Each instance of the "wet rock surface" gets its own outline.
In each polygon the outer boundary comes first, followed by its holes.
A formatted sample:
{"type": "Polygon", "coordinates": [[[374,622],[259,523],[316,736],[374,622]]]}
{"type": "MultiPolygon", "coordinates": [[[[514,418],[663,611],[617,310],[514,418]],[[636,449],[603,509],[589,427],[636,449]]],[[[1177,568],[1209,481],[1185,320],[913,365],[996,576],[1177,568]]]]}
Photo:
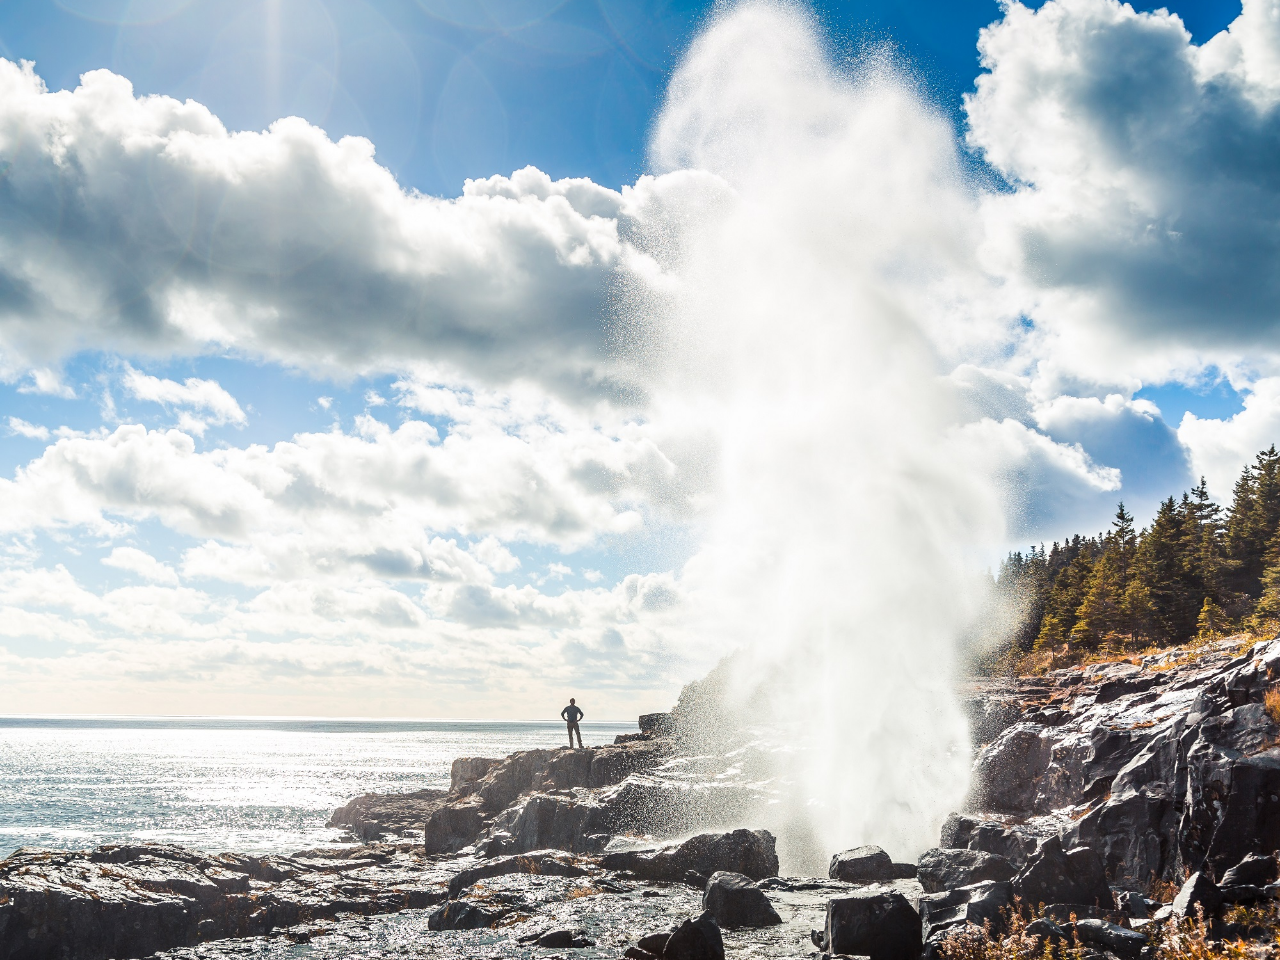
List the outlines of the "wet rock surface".
{"type": "Polygon", "coordinates": [[[1049,942],[1078,941],[1101,956],[1138,960],[1149,946],[1147,932],[1168,917],[1206,915],[1217,931],[1233,929],[1223,911],[1275,900],[1280,876],[1280,730],[1262,700],[1280,679],[1279,641],[1188,657],[1180,652],[973,685],[970,709],[980,741],[970,806],[946,820],[937,846],[905,865],[874,845],[834,853],[827,878],[781,877],[773,834],[729,826],[752,823],[780,794],[761,745],[721,730],[723,743],[696,753],[679,738],[680,715],[657,715],[643,731],[604,748],[523,751],[503,759],[470,757],[455,761],[449,789],[358,797],[332,816],[364,845],[278,857],[211,855],[164,845],[112,846],[74,853],[23,850],[0,863],[0,955],[9,960],[144,958],[456,956],[460,958],[679,957],[792,957],[844,954],[891,960],[937,957],[944,938],[1005,922],[1011,902],[1045,905],[1029,932],[1049,942]],[[1146,899],[1152,879],[1165,881],[1165,904],[1146,899]]]}

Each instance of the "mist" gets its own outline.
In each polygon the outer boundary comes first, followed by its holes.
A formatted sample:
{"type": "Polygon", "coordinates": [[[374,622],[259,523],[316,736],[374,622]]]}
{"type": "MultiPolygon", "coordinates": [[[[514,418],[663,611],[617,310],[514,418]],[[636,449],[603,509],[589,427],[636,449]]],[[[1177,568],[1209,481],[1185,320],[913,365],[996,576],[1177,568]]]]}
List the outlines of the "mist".
{"type": "Polygon", "coordinates": [[[872,841],[902,859],[935,844],[941,821],[965,796],[970,760],[966,723],[955,693],[960,639],[979,611],[985,590],[973,564],[974,548],[998,541],[1003,531],[1000,498],[955,438],[956,417],[933,333],[945,327],[953,277],[967,269],[976,196],[962,173],[954,131],[885,48],[840,57],[805,8],[778,3],[745,3],[721,9],[705,27],[676,70],[651,139],[651,164],[667,180],[684,177],[683,198],[635,239],[662,268],[623,291],[623,312],[650,368],[653,416],[702,451],[709,493],[702,513],[701,548],[683,571],[690,631],[705,654],[733,651],[729,697],[741,716],[784,733],[787,742],[773,762],[788,799],[768,814],[778,838],[785,870],[822,874],[832,852],[872,841]]]}

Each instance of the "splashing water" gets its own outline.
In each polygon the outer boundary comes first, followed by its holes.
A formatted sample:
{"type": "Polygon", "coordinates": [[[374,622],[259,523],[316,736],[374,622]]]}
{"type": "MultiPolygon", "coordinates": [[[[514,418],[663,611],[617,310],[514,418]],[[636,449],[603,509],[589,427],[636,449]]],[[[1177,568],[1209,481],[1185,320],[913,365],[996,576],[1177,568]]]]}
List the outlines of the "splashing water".
{"type": "Polygon", "coordinates": [[[960,171],[953,132],[881,51],[838,66],[806,10],[781,3],[744,3],[721,10],[691,47],[675,75],[652,138],[652,159],[681,201],[643,238],[661,272],[624,292],[624,310],[647,333],[656,418],[705,432],[715,453],[716,492],[701,550],[683,572],[697,636],[712,649],[745,648],[733,662],[732,694],[751,716],[796,731],[795,747],[777,772],[795,783],[795,801],[777,815],[785,867],[823,872],[830,853],[857,843],[877,842],[900,858],[936,844],[939,824],[965,793],[970,762],[966,725],[954,692],[958,640],[983,598],[969,552],[1001,535],[1001,505],[953,440],[954,420],[931,339],[945,319],[945,283],[968,254],[973,197],[960,171]]]}

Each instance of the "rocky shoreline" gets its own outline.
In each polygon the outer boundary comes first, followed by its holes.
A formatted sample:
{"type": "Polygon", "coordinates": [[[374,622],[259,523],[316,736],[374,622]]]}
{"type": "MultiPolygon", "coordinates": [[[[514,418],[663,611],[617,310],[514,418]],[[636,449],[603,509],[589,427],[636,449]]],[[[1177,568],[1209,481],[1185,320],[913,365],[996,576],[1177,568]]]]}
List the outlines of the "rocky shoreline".
{"type": "Polygon", "coordinates": [[[670,714],[643,717],[642,732],[595,749],[522,751],[505,758],[457,759],[448,790],[358,797],[334,812],[330,825],[345,827],[360,845],[281,856],[208,855],[169,845],[116,845],[78,852],[20,850],[0,863],[0,957],[10,960],[263,956],[368,957],[387,956],[704,958],[858,955],[880,960],[936,958],[982,928],[1018,942],[1071,944],[1081,959],[1143,960],[1170,919],[1204,917],[1212,937],[1272,937],[1259,917],[1274,915],[1280,824],[1280,729],[1266,702],[1280,678],[1280,639],[1243,649],[1180,650],[1052,672],[1046,676],[975,683],[967,695],[978,752],[968,809],[948,819],[936,848],[902,864],[877,847],[833,852],[827,878],[780,877],[776,840],[759,826],[777,794],[762,746],[730,741],[709,752],[691,750],[670,714]],[[1014,903],[1040,914],[1030,925],[1008,924],[1014,903]]]}

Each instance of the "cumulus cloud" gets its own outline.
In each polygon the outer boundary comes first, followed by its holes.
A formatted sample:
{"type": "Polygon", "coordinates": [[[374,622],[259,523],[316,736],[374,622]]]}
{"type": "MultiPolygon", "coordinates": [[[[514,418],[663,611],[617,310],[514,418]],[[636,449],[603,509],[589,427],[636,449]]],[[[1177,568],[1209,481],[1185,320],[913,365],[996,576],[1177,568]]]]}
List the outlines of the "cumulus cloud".
{"type": "Polygon", "coordinates": [[[176,572],[169,566],[160,562],[144,551],[128,546],[113,548],[110,554],[100,561],[105,565],[133,573],[148,581],[166,584],[175,584],[179,581],[176,572]]]}
{"type": "Polygon", "coordinates": [[[7,165],[0,201],[0,338],[9,370],[48,363],[79,348],[163,352],[222,345],[296,364],[342,371],[403,368],[414,359],[453,363],[492,380],[526,377],[579,391],[609,382],[604,323],[607,273],[624,257],[617,221],[624,197],[585,180],[553,181],[535,169],[468,183],[461,197],[447,201],[404,190],[375,159],[371,142],[350,136],[334,144],[322,131],[297,118],[282,119],[263,132],[230,133],[203,105],[159,96],[136,97],[128,80],[104,70],[88,72],[74,91],[48,91],[31,64],[0,61],[0,153],[7,165]]]}
{"type": "Polygon", "coordinates": [[[1280,445],[1280,376],[1258,380],[1243,400],[1243,409],[1228,419],[1200,418],[1189,412],[1185,414],[1178,430],[1178,436],[1189,452],[1192,468],[1197,476],[1204,476],[1208,487],[1214,497],[1220,501],[1227,501],[1244,465],[1252,462],[1257,452],[1274,444],[1280,445]]]}
{"type": "Polygon", "coordinates": [[[202,436],[208,425],[245,424],[247,419],[238,402],[215,381],[189,377],[183,383],[144,374],[129,366],[121,382],[124,389],[135,398],[171,407],[190,408],[181,412],[180,426],[184,429],[202,436]],[[192,415],[191,410],[199,412],[200,416],[192,415]]]}
{"type": "Polygon", "coordinates": [[[30,439],[47,440],[50,435],[49,428],[31,423],[11,415],[8,419],[9,430],[12,434],[25,437],[30,439]]]}
{"type": "Polygon", "coordinates": [[[1196,47],[1179,18],[1163,9],[1143,14],[1115,0],[1052,0],[1034,10],[1015,2],[980,37],[983,72],[966,101],[970,142],[1015,188],[984,197],[985,261],[993,272],[1015,287],[1035,325],[1022,356],[1046,377],[1123,385],[1196,374],[1210,360],[1229,367],[1250,355],[1277,358],[1280,334],[1280,182],[1273,173],[1280,134],[1280,37],[1277,0],[1245,0],[1242,13],[1227,31],[1196,47]]]}
{"type": "Polygon", "coordinates": [[[27,380],[17,387],[19,393],[40,394],[54,396],[64,399],[76,399],[76,392],[71,386],[64,383],[61,376],[57,371],[44,367],[39,367],[29,371],[27,380]]]}

